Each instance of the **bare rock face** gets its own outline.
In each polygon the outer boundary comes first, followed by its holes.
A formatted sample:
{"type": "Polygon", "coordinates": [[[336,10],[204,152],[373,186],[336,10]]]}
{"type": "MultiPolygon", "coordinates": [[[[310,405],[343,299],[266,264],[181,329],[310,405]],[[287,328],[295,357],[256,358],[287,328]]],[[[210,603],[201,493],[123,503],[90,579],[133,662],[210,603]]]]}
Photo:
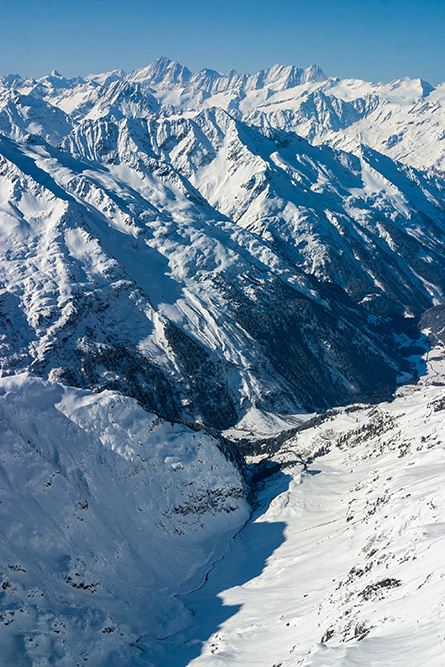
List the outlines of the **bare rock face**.
{"type": "Polygon", "coordinates": [[[419,328],[427,334],[432,343],[436,345],[445,343],[445,305],[439,305],[427,310],[423,313],[419,323],[419,328]]]}

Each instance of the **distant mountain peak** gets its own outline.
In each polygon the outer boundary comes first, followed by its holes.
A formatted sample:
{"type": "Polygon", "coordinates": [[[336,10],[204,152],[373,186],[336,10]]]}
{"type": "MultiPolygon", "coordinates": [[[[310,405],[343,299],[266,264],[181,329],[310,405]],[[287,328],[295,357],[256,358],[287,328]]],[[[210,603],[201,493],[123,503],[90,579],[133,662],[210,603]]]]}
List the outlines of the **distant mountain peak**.
{"type": "Polygon", "coordinates": [[[423,96],[425,97],[435,90],[435,89],[429,82],[422,79],[419,79],[422,92],[423,96]]]}
{"type": "Polygon", "coordinates": [[[188,68],[164,56],[160,56],[147,66],[136,70],[129,75],[129,79],[161,90],[169,88],[188,87],[202,90],[210,94],[233,91],[252,90],[267,88],[277,91],[284,90],[306,83],[313,83],[326,81],[327,77],[318,65],[311,65],[306,68],[300,68],[294,65],[286,65],[276,64],[269,68],[252,75],[242,74],[233,69],[224,74],[212,69],[205,68],[193,74],[188,68]]]}
{"type": "Polygon", "coordinates": [[[149,85],[162,87],[177,86],[185,85],[192,75],[191,71],[186,67],[175,61],[171,60],[165,56],[161,56],[145,67],[134,71],[128,76],[132,80],[146,83],[149,85]]]}
{"type": "Polygon", "coordinates": [[[408,76],[404,76],[391,81],[389,85],[391,89],[394,89],[409,85],[414,85],[421,88],[423,91],[433,92],[434,88],[429,82],[421,78],[412,78],[408,76]]]}
{"type": "Polygon", "coordinates": [[[15,84],[23,81],[23,78],[18,74],[10,74],[0,77],[0,81],[5,85],[9,86],[13,86],[15,84]]]}
{"type": "Polygon", "coordinates": [[[286,89],[306,83],[312,83],[325,81],[327,77],[317,65],[311,65],[304,69],[298,67],[294,65],[289,65],[285,66],[277,64],[264,71],[264,82],[265,86],[282,89],[286,89]]]}
{"type": "Polygon", "coordinates": [[[319,66],[315,64],[310,64],[305,70],[305,72],[309,78],[310,76],[312,81],[322,81],[327,80],[328,77],[326,75],[323,71],[319,66]]]}
{"type": "Polygon", "coordinates": [[[153,61],[152,65],[158,65],[167,66],[172,63],[175,62],[166,56],[159,56],[153,61]]]}

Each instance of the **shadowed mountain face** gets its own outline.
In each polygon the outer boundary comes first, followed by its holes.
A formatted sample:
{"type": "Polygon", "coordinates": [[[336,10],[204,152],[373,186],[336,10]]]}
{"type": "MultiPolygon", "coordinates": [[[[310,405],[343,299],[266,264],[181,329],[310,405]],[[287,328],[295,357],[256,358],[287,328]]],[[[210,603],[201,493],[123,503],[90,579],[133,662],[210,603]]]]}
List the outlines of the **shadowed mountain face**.
{"type": "MultiPolygon", "coordinates": [[[[234,425],[250,406],[279,413],[313,410],[352,401],[386,397],[411,370],[398,346],[405,326],[444,298],[444,181],[360,143],[343,150],[316,142],[303,121],[295,127],[296,109],[337,132],[372,115],[381,104],[397,105],[397,95],[428,97],[438,92],[405,81],[389,91],[374,91],[372,101],[340,101],[338,80],[328,80],[318,68],[275,67],[251,77],[230,73],[224,76],[208,70],[195,74],[167,59],[160,59],[141,71],[67,80],[56,72],[41,80],[2,79],[0,104],[1,312],[4,319],[2,373],[26,370],[79,387],[117,390],[136,399],[145,408],[171,420],[199,421],[218,430],[234,425]],[[293,117],[272,116],[264,102],[279,104],[285,92],[293,117]],[[329,95],[325,122],[313,95],[329,95]],[[313,143],[298,135],[299,128],[313,143]]],[[[338,145],[348,146],[345,133],[338,145]]]]}

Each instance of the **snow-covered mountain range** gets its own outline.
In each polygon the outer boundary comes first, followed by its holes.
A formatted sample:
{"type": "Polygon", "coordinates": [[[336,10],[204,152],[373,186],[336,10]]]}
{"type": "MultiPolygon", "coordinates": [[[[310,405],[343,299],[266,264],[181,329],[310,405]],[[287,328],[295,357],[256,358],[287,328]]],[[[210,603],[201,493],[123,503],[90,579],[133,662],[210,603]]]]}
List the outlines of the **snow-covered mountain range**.
{"type": "MultiPolygon", "coordinates": [[[[4,455],[1,461],[5,498],[1,505],[8,537],[2,556],[4,656],[28,664],[76,664],[188,664],[178,648],[192,625],[180,595],[194,588],[248,518],[249,485],[264,475],[246,470],[240,453],[270,457],[282,467],[292,428],[316,410],[390,400],[397,386],[426,373],[428,344],[443,345],[445,278],[445,84],[434,87],[422,80],[401,79],[385,85],[327,77],[318,67],[274,66],[253,76],[206,70],[194,74],[180,64],[161,57],[148,66],[127,75],[121,70],[67,80],[56,71],[36,81],[13,75],[0,78],[0,418],[4,455]],[[288,433],[263,446],[259,437],[281,431],[288,433]],[[174,637],[165,652],[156,646],[161,637],[174,637]],[[87,628],[82,649],[75,636],[79,627],[87,628]]],[[[326,641],[355,641],[342,600],[326,641]]],[[[212,651],[208,664],[249,664],[212,651]]],[[[426,409],[430,396],[420,389],[413,399],[426,409]]],[[[363,407],[357,418],[366,425],[374,408],[363,407]]],[[[280,478],[263,493],[282,493],[280,478]]],[[[289,490],[292,505],[309,484],[293,491],[289,490]]],[[[329,604],[320,601],[321,616],[329,618],[329,604]]],[[[310,630],[306,651],[319,640],[310,630]]],[[[315,442],[326,427],[313,425],[315,442]]],[[[290,449],[301,455],[300,435],[290,449]]],[[[413,426],[400,418],[400,433],[413,426]]],[[[261,521],[271,521],[260,502],[261,521]]],[[[375,446],[372,433],[362,447],[375,446]]],[[[427,456],[421,446],[414,458],[427,456]]]]}
{"type": "MultiPolygon", "coordinates": [[[[2,256],[3,311],[16,333],[4,359],[5,372],[29,370],[83,387],[120,389],[166,418],[200,420],[216,428],[232,426],[251,407],[280,413],[310,410],[364,397],[387,395],[410,369],[391,335],[395,325],[402,331],[417,316],[444,298],[444,236],[443,181],[438,175],[440,156],[430,171],[420,171],[358,142],[349,152],[330,145],[348,142],[350,126],[337,127],[335,140],[316,146],[295,133],[297,120],[282,125],[263,103],[285,93],[296,101],[342,87],[313,67],[305,70],[277,66],[252,78],[204,71],[195,75],[177,64],[161,58],[148,67],[125,76],[122,72],[68,81],[55,72],[39,81],[3,78],[0,117],[2,240],[7,250],[2,256]]],[[[385,88],[376,106],[392,106],[411,119],[415,83],[400,81],[392,100],[385,88]]],[[[368,124],[383,135],[388,123],[363,112],[368,124]]],[[[356,85],[364,109],[370,109],[363,86],[356,85]]],[[[423,99],[429,89],[423,85],[417,94],[423,99]]],[[[423,120],[417,129],[427,135],[423,120]]],[[[328,128],[326,117],[316,120],[328,128]]]]}

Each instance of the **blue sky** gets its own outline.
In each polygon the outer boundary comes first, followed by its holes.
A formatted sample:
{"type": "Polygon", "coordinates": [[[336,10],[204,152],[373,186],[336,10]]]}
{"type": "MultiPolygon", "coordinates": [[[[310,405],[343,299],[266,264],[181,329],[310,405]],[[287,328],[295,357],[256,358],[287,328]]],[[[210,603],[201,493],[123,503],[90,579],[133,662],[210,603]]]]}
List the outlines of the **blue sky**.
{"type": "Polygon", "coordinates": [[[161,54],[177,60],[194,71],[207,67],[223,72],[233,68],[241,72],[253,73],[276,63],[306,66],[315,62],[329,75],[358,77],[375,81],[388,81],[402,76],[421,77],[435,84],[445,80],[445,0],[315,0],[311,1],[291,0],[224,0],[217,2],[198,0],[69,0],[0,0],[0,74],[14,73],[39,77],[55,68],[67,76],[82,75],[121,68],[127,71],[146,65],[161,54]]]}

